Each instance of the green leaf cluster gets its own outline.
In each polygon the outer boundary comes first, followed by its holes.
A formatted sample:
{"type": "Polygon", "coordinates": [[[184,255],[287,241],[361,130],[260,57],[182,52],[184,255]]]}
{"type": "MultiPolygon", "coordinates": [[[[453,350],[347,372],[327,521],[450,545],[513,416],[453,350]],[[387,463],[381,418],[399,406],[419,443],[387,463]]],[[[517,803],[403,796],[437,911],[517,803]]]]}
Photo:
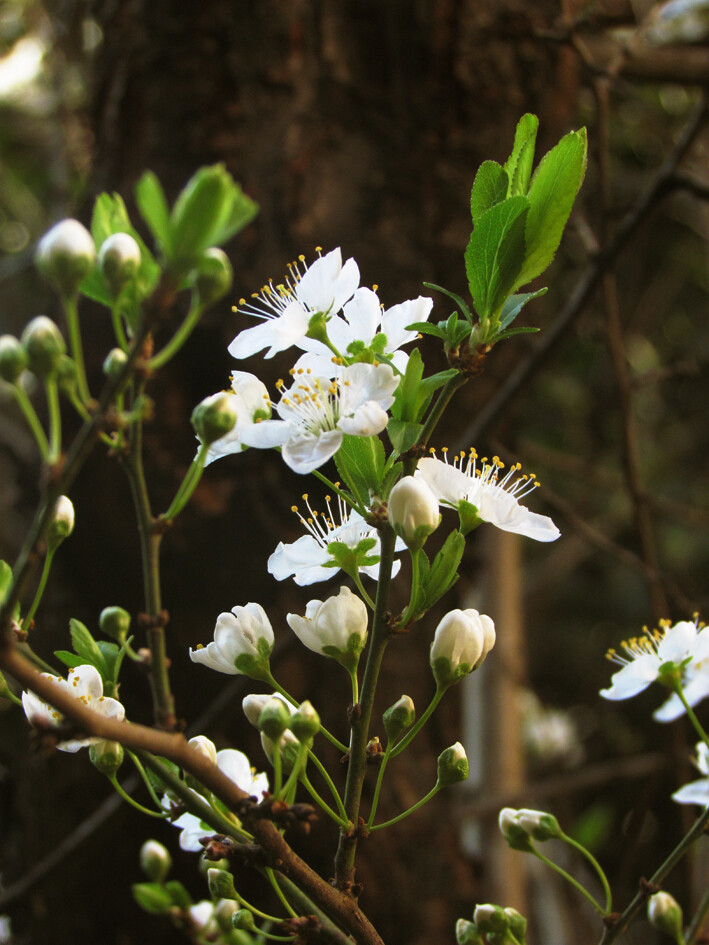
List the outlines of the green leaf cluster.
{"type": "Polygon", "coordinates": [[[130,638],[120,647],[112,641],[95,640],[88,628],[79,620],[71,617],[70,624],[70,633],[73,651],[59,650],[55,652],[55,656],[71,669],[84,664],[90,664],[98,670],[102,678],[105,695],[113,697],[117,691],[120,670],[130,638]]]}

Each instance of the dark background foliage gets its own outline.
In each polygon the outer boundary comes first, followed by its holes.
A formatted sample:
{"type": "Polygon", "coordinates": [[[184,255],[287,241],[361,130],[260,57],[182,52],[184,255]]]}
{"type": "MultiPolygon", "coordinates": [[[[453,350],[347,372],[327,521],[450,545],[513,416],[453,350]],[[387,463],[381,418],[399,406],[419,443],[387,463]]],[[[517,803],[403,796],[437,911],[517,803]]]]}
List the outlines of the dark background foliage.
{"type": "MultiPolygon", "coordinates": [[[[185,6],[164,0],[0,2],[0,51],[7,59],[28,37],[40,41],[45,56],[36,81],[0,98],[0,247],[0,329],[16,333],[38,311],[59,317],[57,302],[32,272],[31,247],[49,224],[68,214],[88,221],[94,196],[103,189],[130,195],[143,169],[155,170],[172,199],[196,167],[221,160],[261,208],[257,220],[227,248],[236,270],[235,297],[255,291],[295,256],[340,245],[387,306],[421,293],[424,280],[465,291],[462,254],[470,229],[468,198],[476,167],[486,158],[505,160],[519,115],[531,110],[540,116],[540,154],[570,128],[588,125],[591,150],[588,178],[548,282],[551,290],[524,314],[550,336],[601,248],[651,185],[699,103],[709,72],[703,43],[653,47],[642,37],[653,3],[475,2],[471,0],[206,1],[185,6]]],[[[382,809],[393,814],[429,790],[436,755],[463,731],[477,761],[471,786],[371,841],[361,855],[362,903],[389,945],[453,940],[453,922],[482,900],[514,905],[537,917],[538,941],[586,944],[599,936],[574,899],[498,846],[494,819],[502,803],[552,808],[601,858],[618,885],[620,906],[668,851],[690,815],[665,799],[692,774],[686,759],[693,738],[683,722],[662,728],[648,719],[657,694],[617,706],[597,698],[611,671],[602,654],[647,623],[707,611],[707,385],[706,132],[700,131],[680,169],[691,177],[659,194],[636,228],[544,358],[535,359],[539,336],[524,336],[494,350],[483,375],[460,394],[435,445],[469,445],[521,459],[543,482],[533,507],[555,517],[564,537],[554,546],[520,548],[485,534],[467,551],[454,605],[483,607],[495,617],[500,638],[481,692],[452,693],[418,745],[392,769],[392,794],[382,809]],[[498,393],[528,362],[535,365],[504,404],[498,393]]],[[[304,486],[276,457],[252,451],[214,465],[163,545],[164,598],[170,613],[172,676],[180,716],[218,742],[240,746],[261,766],[260,746],[240,714],[244,683],[215,677],[189,663],[186,646],[210,639],[216,613],[250,599],[267,604],[282,641],[277,674],[298,697],[311,697],[330,725],[342,731],[346,680],[313,655],[295,651],[282,617],[319,594],[272,582],[263,564],[277,542],[300,534],[292,508],[304,486]]],[[[35,753],[23,714],[7,708],[0,729],[1,909],[10,913],[16,943],[75,942],[109,945],[177,941],[180,933],[138,911],[130,896],[141,841],[151,834],[175,848],[175,831],[120,807],[93,833],[89,821],[109,795],[107,784],[82,756],[35,753]],[[74,850],[61,844],[87,833],[74,850]]],[[[70,615],[92,626],[108,603],[141,610],[139,554],[121,471],[98,451],[75,484],[76,532],[62,550],[38,619],[37,648],[45,657],[66,644],[70,615]]],[[[190,342],[150,388],[156,414],[146,436],[148,472],[155,509],[167,506],[195,450],[188,416],[198,399],[225,386],[233,364],[225,348],[242,324],[225,299],[200,325],[190,342]]],[[[0,556],[13,560],[36,502],[37,457],[17,415],[4,400],[0,437],[0,556]]],[[[389,651],[381,710],[406,690],[422,708],[432,687],[426,658],[434,622],[389,651]]],[[[111,330],[104,316],[86,307],[84,317],[90,374],[96,386],[111,330]]],[[[706,880],[706,850],[669,883],[688,909],[706,880]]],[[[323,822],[300,847],[329,876],[334,832],[323,822]]],[[[143,679],[127,679],[131,718],[150,720],[149,695],[143,679]]],[[[176,869],[198,900],[207,894],[191,855],[175,853],[176,869]]],[[[289,367],[288,358],[265,365],[270,381],[289,367]]],[[[432,346],[423,346],[427,367],[443,364],[432,346]]],[[[436,317],[449,314],[438,297],[436,317]]]]}

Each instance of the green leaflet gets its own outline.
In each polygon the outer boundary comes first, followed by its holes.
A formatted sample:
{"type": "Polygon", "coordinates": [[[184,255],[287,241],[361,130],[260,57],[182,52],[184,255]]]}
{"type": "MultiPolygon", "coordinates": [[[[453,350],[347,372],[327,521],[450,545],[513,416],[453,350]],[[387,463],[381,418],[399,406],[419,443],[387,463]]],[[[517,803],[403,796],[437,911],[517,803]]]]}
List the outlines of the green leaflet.
{"type": "Polygon", "coordinates": [[[465,253],[466,272],[476,309],[480,318],[488,318],[496,313],[519,280],[518,276],[525,260],[525,226],[529,205],[526,196],[508,198],[485,212],[474,229],[465,253]]]}

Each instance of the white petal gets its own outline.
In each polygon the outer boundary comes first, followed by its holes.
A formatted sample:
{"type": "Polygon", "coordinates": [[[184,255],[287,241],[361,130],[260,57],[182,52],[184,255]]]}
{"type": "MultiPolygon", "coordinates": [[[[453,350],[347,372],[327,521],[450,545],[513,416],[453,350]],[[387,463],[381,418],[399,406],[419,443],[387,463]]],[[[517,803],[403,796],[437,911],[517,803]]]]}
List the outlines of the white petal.
{"type": "Polygon", "coordinates": [[[283,446],[282,455],[285,462],[296,472],[300,474],[306,474],[311,472],[322,465],[335,454],[341,445],[343,433],[339,430],[332,430],[319,435],[311,434],[302,434],[294,436],[283,446]]]}
{"type": "MultiPolygon", "coordinates": [[[[319,544],[312,535],[303,535],[295,542],[287,544],[280,542],[276,549],[268,559],[267,567],[269,572],[279,581],[295,575],[296,583],[300,583],[297,578],[301,571],[314,568],[334,573],[334,569],[325,569],[321,566],[330,558],[325,547],[319,544]]],[[[315,578],[315,580],[322,580],[326,578],[315,578]]]]}
{"type": "Polygon", "coordinates": [[[420,460],[415,476],[419,478],[423,478],[436,496],[439,501],[455,507],[466,495],[471,480],[462,472],[451,464],[445,463],[433,457],[425,457],[420,460]]]}
{"type": "Polygon", "coordinates": [[[416,299],[403,302],[388,309],[382,317],[380,330],[387,336],[386,352],[393,352],[402,345],[416,339],[419,334],[415,331],[406,331],[406,326],[415,322],[426,322],[432,310],[433,302],[431,298],[420,296],[416,299]]]}
{"type": "Polygon", "coordinates": [[[657,678],[660,662],[655,654],[648,653],[635,658],[612,676],[611,687],[600,691],[600,695],[609,700],[620,700],[632,697],[645,689],[657,678]]]}
{"type": "Polygon", "coordinates": [[[662,662],[681,662],[687,655],[697,635],[697,628],[695,622],[682,621],[667,629],[658,646],[658,656],[662,662]]]}
{"type": "MultiPolygon", "coordinates": [[[[356,339],[364,341],[368,345],[376,334],[382,315],[378,296],[370,289],[361,286],[354,294],[353,298],[344,306],[343,314],[349,326],[350,332],[350,337],[348,342],[356,339]]],[[[328,324],[328,334],[331,328],[328,324]]],[[[334,342],[334,335],[330,334],[334,342]]]]}
{"type": "Polygon", "coordinates": [[[253,326],[242,330],[229,345],[227,350],[231,356],[237,359],[243,359],[248,358],[272,344],[273,331],[270,327],[271,319],[253,326]]]}
{"type": "Polygon", "coordinates": [[[686,711],[681,701],[674,692],[658,709],[653,712],[653,719],[659,722],[670,722],[682,716],[686,711]]]}
{"type": "Polygon", "coordinates": [[[672,795],[672,799],[679,803],[688,804],[695,804],[706,807],[709,803],[709,778],[704,778],[689,783],[683,786],[672,795]]]}
{"type": "Polygon", "coordinates": [[[242,434],[242,442],[246,445],[262,449],[266,449],[283,446],[294,433],[294,426],[290,421],[276,420],[264,420],[248,427],[242,434]]]}
{"type": "Polygon", "coordinates": [[[343,416],[337,424],[342,432],[350,435],[367,436],[376,435],[386,428],[389,418],[387,412],[375,401],[369,401],[357,408],[351,416],[343,416]]]}

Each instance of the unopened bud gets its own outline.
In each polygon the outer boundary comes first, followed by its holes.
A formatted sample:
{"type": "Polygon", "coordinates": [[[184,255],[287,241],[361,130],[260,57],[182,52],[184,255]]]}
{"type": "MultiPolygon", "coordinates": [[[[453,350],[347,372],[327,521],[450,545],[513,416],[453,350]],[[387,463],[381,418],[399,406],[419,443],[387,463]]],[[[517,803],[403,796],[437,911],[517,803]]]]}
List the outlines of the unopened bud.
{"type": "Polygon", "coordinates": [[[456,924],[456,939],[457,945],[484,945],[484,940],[475,923],[471,921],[463,919],[459,919],[456,924]]]}
{"type": "Polygon", "coordinates": [[[65,297],[75,295],[79,285],[95,264],[96,256],[93,238],[86,228],[79,222],[73,219],[66,219],[58,223],[47,232],[38,243],[35,260],[38,269],[59,291],[65,297]]]}
{"type": "Polygon", "coordinates": [[[502,907],[492,904],[482,904],[475,907],[473,918],[476,925],[480,931],[486,934],[501,934],[506,932],[509,927],[509,919],[502,907]]]}
{"type": "Polygon", "coordinates": [[[519,824],[531,838],[541,842],[561,837],[562,833],[558,820],[551,814],[541,811],[526,809],[521,809],[517,811],[517,819],[519,824]]]}
{"type": "Polygon", "coordinates": [[[405,731],[410,728],[415,719],[415,709],[413,701],[408,695],[402,695],[399,700],[387,709],[383,714],[383,722],[388,741],[390,745],[405,731]]]}
{"type": "Polygon", "coordinates": [[[388,513],[389,521],[396,534],[403,539],[411,551],[420,549],[430,534],[438,527],[440,520],[439,505],[435,495],[426,483],[411,476],[405,476],[397,482],[391,491],[388,501],[388,513]]]}
{"type": "Polygon", "coordinates": [[[236,900],[237,898],[233,880],[233,876],[230,871],[212,868],[208,870],[207,875],[209,890],[213,898],[220,899],[236,900]]]}
{"type": "Polygon", "coordinates": [[[236,423],[237,417],[236,411],[234,406],[235,396],[232,392],[220,392],[204,398],[194,409],[191,416],[191,422],[198,438],[203,445],[209,445],[223,437],[232,430],[236,423]]]}
{"type": "Polygon", "coordinates": [[[319,715],[310,702],[311,701],[305,700],[290,718],[289,727],[292,732],[301,743],[305,742],[309,744],[320,729],[321,725],[319,715]]]}
{"type": "Polygon", "coordinates": [[[239,908],[237,902],[233,900],[223,899],[215,905],[213,915],[220,929],[225,935],[229,933],[233,927],[232,922],[233,915],[239,908]]]}
{"type": "Polygon", "coordinates": [[[0,378],[9,383],[14,384],[28,365],[28,355],[19,340],[11,335],[7,334],[0,336],[0,378]]]}
{"type": "Polygon", "coordinates": [[[102,633],[106,636],[111,638],[121,644],[124,642],[130,628],[131,618],[130,614],[124,609],[118,606],[109,606],[102,610],[99,617],[99,626],[102,633]]]}
{"type": "Polygon", "coordinates": [[[283,701],[274,697],[267,701],[259,714],[258,725],[259,730],[275,743],[288,727],[291,715],[289,710],[283,701]]]}
{"type": "Polygon", "coordinates": [[[102,741],[90,746],[89,752],[90,760],[99,771],[110,779],[114,776],[122,764],[124,755],[124,750],[120,743],[113,741],[102,741]]]}
{"type": "Polygon", "coordinates": [[[505,907],[504,911],[509,921],[509,931],[520,945],[525,945],[526,939],[527,921],[525,917],[515,909],[511,907],[505,907]]]}
{"type": "Polygon", "coordinates": [[[466,780],[469,776],[469,763],[462,743],[458,742],[442,752],[437,761],[437,787],[445,787],[466,780]]]}
{"type": "Polygon", "coordinates": [[[53,376],[56,372],[59,360],[66,352],[66,346],[63,338],[56,324],[48,316],[41,315],[35,317],[25,326],[20,339],[27,356],[29,369],[38,377],[43,380],[53,376]]]}
{"type": "Polygon", "coordinates": [[[70,395],[75,391],[77,383],[77,370],[75,361],[67,355],[62,355],[58,360],[56,367],[56,377],[60,390],[70,395]]]}
{"type": "Polygon", "coordinates": [[[138,243],[129,233],[114,233],[104,241],[99,252],[99,265],[107,285],[114,296],[118,296],[123,288],[137,275],[141,262],[141,252],[138,243]]]}
{"type": "Polygon", "coordinates": [[[201,735],[189,738],[188,745],[196,752],[209,760],[212,764],[217,765],[217,754],[216,747],[210,739],[204,736],[201,735]]]}
{"type": "Polygon", "coordinates": [[[240,909],[235,912],[232,917],[232,928],[251,932],[254,931],[258,931],[254,921],[253,914],[247,909],[240,909]]]}
{"type": "Polygon", "coordinates": [[[669,893],[662,891],[652,895],[648,903],[648,920],[655,928],[666,933],[677,941],[681,941],[683,916],[682,909],[674,898],[669,893]]]}
{"type": "Polygon", "coordinates": [[[104,359],[102,367],[104,375],[109,378],[113,378],[117,376],[120,371],[124,368],[127,361],[127,353],[120,348],[117,347],[110,350],[104,359]]]}
{"type": "Polygon", "coordinates": [[[57,500],[54,509],[53,516],[48,528],[46,538],[48,552],[54,552],[63,541],[67,537],[71,534],[74,528],[75,517],[73,504],[67,496],[62,495],[57,500]]]}
{"type": "Polygon", "coordinates": [[[471,608],[464,610],[456,609],[445,615],[437,626],[430,652],[430,662],[438,687],[446,689],[480,666],[495,641],[494,623],[491,618],[471,608]]]}
{"type": "Polygon", "coordinates": [[[500,812],[498,820],[499,828],[503,837],[511,848],[517,850],[527,852],[532,851],[532,846],[528,834],[520,825],[517,817],[518,811],[512,808],[503,808],[500,812]]]}
{"type": "Polygon", "coordinates": [[[204,305],[211,305],[223,297],[230,290],[233,279],[233,270],[230,262],[224,251],[218,248],[209,248],[202,253],[197,263],[195,277],[195,287],[198,293],[200,302],[204,305]]]}
{"type": "Polygon", "coordinates": [[[174,904],[169,892],[162,885],[152,883],[141,883],[132,885],[132,893],[137,904],[145,911],[152,914],[166,914],[172,911],[174,904]]]}
{"type": "Polygon", "coordinates": [[[171,857],[167,849],[162,844],[155,840],[147,840],[140,849],[139,860],[141,868],[148,878],[154,882],[161,883],[164,881],[170,870],[172,863],[171,857]]]}

